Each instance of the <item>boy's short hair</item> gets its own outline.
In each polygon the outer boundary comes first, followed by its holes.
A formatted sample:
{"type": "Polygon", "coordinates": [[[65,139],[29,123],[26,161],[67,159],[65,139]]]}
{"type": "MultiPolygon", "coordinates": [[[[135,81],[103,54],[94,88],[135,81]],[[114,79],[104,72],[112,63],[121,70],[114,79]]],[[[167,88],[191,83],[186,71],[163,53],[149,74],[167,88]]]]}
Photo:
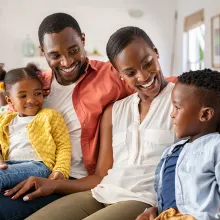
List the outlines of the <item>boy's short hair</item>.
{"type": "Polygon", "coordinates": [[[182,75],[178,76],[178,83],[179,83],[192,86],[195,88],[195,93],[192,95],[195,95],[198,99],[202,105],[211,107],[215,109],[220,107],[220,72],[209,69],[205,69],[203,70],[191,71],[183,73],[182,75]]]}

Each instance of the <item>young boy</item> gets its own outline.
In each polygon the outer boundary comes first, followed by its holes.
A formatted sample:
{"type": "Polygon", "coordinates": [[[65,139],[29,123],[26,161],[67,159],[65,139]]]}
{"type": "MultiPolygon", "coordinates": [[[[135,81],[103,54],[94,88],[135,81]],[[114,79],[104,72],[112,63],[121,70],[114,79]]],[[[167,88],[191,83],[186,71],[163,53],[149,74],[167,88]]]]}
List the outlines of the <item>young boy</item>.
{"type": "Polygon", "coordinates": [[[220,73],[209,69],[187,72],[178,77],[178,82],[175,86],[172,93],[172,98],[173,110],[170,116],[173,120],[175,132],[178,138],[186,138],[166,149],[158,166],[156,171],[155,188],[157,195],[158,207],[153,207],[148,209],[137,218],[137,220],[152,220],[150,219],[163,220],[167,219],[172,220],[187,220],[191,219],[206,220],[220,219],[220,191],[219,187],[220,181],[220,136],[218,132],[220,117],[220,73]]]}

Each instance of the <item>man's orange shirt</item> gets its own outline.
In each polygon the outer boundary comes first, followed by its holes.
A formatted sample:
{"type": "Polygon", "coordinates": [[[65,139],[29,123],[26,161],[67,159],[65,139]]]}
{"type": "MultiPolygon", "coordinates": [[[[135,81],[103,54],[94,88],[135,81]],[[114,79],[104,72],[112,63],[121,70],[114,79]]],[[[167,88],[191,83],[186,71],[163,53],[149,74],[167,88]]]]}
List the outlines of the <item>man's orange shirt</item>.
{"type": "MultiPolygon", "coordinates": [[[[124,81],[120,79],[118,74],[109,62],[103,62],[94,60],[90,60],[87,68],[84,74],[79,78],[72,94],[73,106],[80,122],[82,131],[81,134],[81,143],[83,158],[84,163],[87,170],[90,175],[94,173],[96,166],[98,156],[99,146],[99,132],[100,122],[101,116],[105,109],[108,105],[129,95],[134,93],[124,81]]],[[[45,95],[48,95],[50,92],[50,86],[52,78],[52,71],[50,70],[43,73],[42,78],[43,78],[45,95]]],[[[176,82],[177,78],[175,77],[166,78],[167,81],[176,82]]]]}

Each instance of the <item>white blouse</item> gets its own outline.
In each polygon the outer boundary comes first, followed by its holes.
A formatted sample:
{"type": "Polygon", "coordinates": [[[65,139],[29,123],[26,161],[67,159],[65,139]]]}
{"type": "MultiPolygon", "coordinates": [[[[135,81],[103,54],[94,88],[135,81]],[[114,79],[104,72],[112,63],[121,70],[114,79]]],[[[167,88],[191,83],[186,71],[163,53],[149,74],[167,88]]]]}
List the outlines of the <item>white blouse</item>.
{"type": "Polygon", "coordinates": [[[144,202],[152,205],[156,205],[156,199],[154,189],[154,184],[155,170],[158,163],[165,148],[171,145],[175,142],[175,135],[173,128],[172,120],[170,116],[172,109],[171,98],[171,94],[174,84],[169,83],[152,102],[149,110],[141,124],[140,121],[140,116],[138,107],[140,100],[137,93],[114,103],[112,111],[113,141],[113,160],[114,158],[113,168],[108,171],[108,175],[104,177],[104,178],[100,184],[92,190],[93,197],[100,202],[110,204],[122,201],[134,200],[144,202]]]}

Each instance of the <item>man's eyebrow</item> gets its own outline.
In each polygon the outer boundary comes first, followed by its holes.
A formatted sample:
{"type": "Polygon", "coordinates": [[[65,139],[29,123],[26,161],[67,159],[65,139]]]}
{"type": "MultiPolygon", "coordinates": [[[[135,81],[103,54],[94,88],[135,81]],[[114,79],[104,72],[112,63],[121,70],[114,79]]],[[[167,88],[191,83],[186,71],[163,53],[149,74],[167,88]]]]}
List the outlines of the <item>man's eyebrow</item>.
{"type": "MultiPolygon", "coordinates": [[[[52,50],[47,53],[48,54],[50,55],[57,54],[60,52],[54,50],[52,50]]],[[[76,47],[78,47],[78,45],[77,44],[73,44],[75,45],[70,45],[72,46],[68,47],[68,50],[72,49],[76,47]]]]}

